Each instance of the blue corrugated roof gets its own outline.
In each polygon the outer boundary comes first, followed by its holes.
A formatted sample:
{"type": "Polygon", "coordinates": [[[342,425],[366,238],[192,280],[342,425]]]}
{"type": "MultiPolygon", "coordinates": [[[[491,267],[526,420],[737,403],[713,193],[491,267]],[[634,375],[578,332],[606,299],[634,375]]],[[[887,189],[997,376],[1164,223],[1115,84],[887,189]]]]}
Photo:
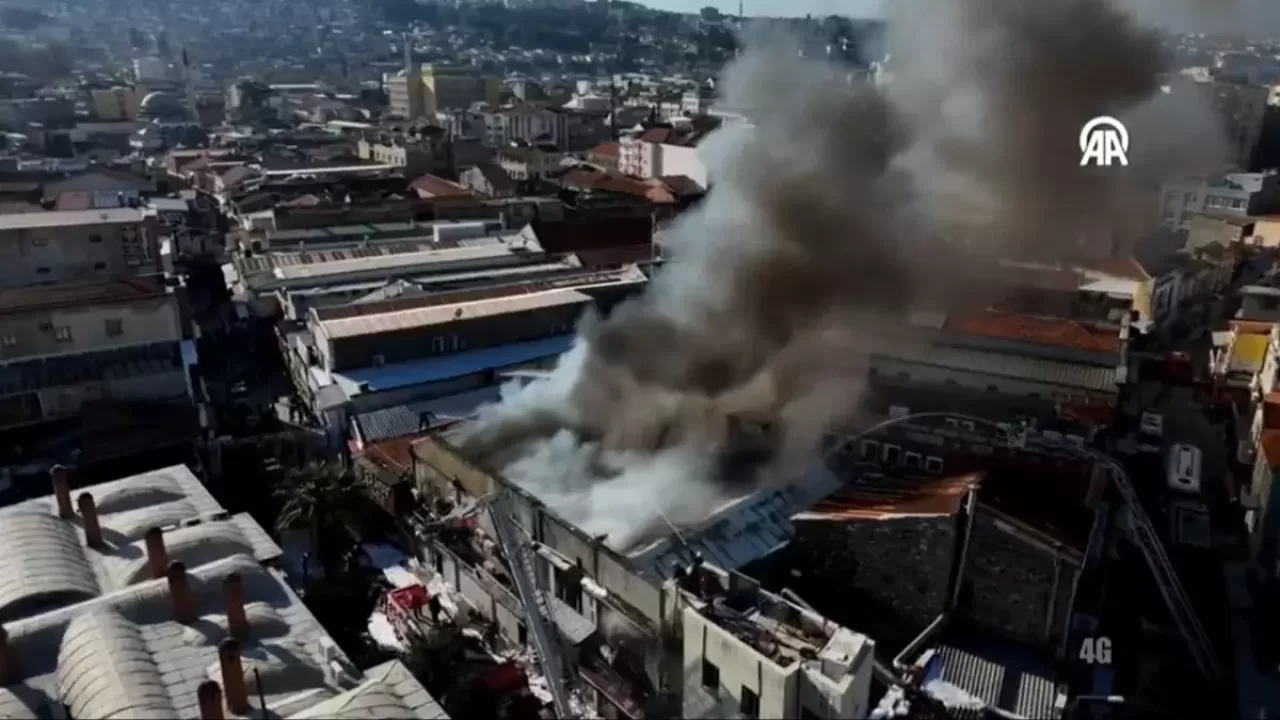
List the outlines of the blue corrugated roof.
{"type": "Polygon", "coordinates": [[[492,369],[497,370],[540,359],[561,355],[571,348],[576,336],[571,333],[529,342],[512,344],[379,367],[364,368],[336,373],[357,384],[368,383],[368,392],[375,392],[452,379],[492,369]]]}

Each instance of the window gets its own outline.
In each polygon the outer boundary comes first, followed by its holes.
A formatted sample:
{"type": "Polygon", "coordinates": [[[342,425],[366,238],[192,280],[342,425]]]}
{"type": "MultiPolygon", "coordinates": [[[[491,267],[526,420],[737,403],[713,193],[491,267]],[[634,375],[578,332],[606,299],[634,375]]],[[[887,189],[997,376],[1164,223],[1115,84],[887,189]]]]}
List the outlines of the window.
{"type": "Polygon", "coordinates": [[[50,268],[41,266],[36,268],[36,272],[39,274],[47,274],[51,272],[50,268]]]}
{"type": "Polygon", "coordinates": [[[372,356],[372,363],[374,367],[381,367],[385,365],[385,357],[380,354],[376,354],[372,356]]]}
{"type": "Polygon", "coordinates": [[[445,346],[443,337],[435,337],[432,341],[432,351],[436,354],[443,354],[445,346]]]}
{"type": "Polygon", "coordinates": [[[518,643],[521,645],[528,645],[528,631],[526,626],[522,621],[518,625],[518,643]]]}
{"type": "Polygon", "coordinates": [[[103,240],[103,236],[99,234],[93,234],[89,236],[89,243],[101,243],[103,240]]]}
{"type": "Polygon", "coordinates": [[[714,693],[719,691],[720,683],[720,675],[718,667],[704,657],[701,668],[701,683],[704,688],[714,693]]]}
{"type": "Polygon", "coordinates": [[[901,450],[898,446],[886,444],[883,450],[883,458],[886,463],[892,464],[896,464],[900,461],[901,455],[901,450]]]}
{"type": "Polygon", "coordinates": [[[55,330],[55,337],[58,342],[66,342],[71,340],[71,330],[70,326],[58,326],[55,330]]]}
{"type": "Polygon", "coordinates": [[[868,441],[863,441],[861,449],[861,456],[863,460],[874,460],[878,459],[879,451],[879,443],[874,441],[866,440],[868,441]]]}
{"type": "Polygon", "coordinates": [[[759,714],[759,697],[757,693],[744,685],[741,691],[740,712],[740,716],[747,718],[757,718],[759,714]]]}
{"type": "Polygon", "coordinates": [[[935,473],[940,473],[943,468],[943,462],[941,458],[935,457],[927,457],[925,463],[925,467],[928,472],[935,473]]]}
{"type": "Polygon", "coordinates": [[[122,319],[106,319],[104,322],[105,328],[105,332],[108,337],[117,337],[123,334],[122,319]]]}
{"type": "Polygon", "coordinates": [[[16,347],[18,343],[17,337],[12,335],[8,335],[3,337],[2,342],[3,347],[9,348],[16,347]]]}
{"type": "Polygon", "coordinates": [[[907,452],[905,455],[905,463],[908,468],[919,469],[922,465],[922,458],[920,454],[916,452],[907,452]]]}

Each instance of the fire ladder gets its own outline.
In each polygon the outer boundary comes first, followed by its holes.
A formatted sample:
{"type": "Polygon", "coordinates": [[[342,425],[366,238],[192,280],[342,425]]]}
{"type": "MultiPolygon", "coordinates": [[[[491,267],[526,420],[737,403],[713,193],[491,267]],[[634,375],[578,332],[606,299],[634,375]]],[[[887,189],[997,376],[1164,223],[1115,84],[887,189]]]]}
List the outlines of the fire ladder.
{"type": "Polygon", "coordinates": [[[1111,458],[1096,454],[1094,458],[1107,465],[1118,492],[1127,507],[1130,520],[1128,524],[1135,542],[1144,556],[1175,623],[1186,642],[1196,664],[1203,676],[1216,686],[1222,679],[1221,671],[1211,644],[1147,514],[1143,509],[1137,495],[1125,474],[1111,458]]]}
{"type": "MultiPolygon", "coordinates": [[[[1084,448],[1078,449],[1106,468],[1124,504],[1130,521],[1127,525],[1149,568],[1174,621],[1203,677],[1216,688],[1222,680],[1221,670],[1212,646],[1140,500],[1119,463],[1105,454],[1084,448]]],[[[1025,430],[1006,424],[998,424],[983,418],[948,412],[926,412],[898,416],[876,424],[851,436],[838,437],[827,450],[828,457],[879,430],[912,420],[951,418],[993,428],[1013,447],[1025,442],[1025,430]]]]}
{"type": "Polygon", "coordinates": [[[499,545],[510,566],[512,579],[517,589],[533,644],[553,699],[556,716],[563,720],[569,720],[576,717],[571,705],[569,690],[566,686],[567,670],[549,599],[540,581],[533,546],[511,520],[506,501],[506,492],[499,491],[490,501],[489,512],[499,545]]]}

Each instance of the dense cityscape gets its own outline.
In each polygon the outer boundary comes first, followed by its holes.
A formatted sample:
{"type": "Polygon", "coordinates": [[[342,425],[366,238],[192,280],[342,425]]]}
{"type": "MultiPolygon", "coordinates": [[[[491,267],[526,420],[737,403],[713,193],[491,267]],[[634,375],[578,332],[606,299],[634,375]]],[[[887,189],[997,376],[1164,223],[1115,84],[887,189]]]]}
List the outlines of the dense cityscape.
{"type": "Polygon", "coordinates": [[[1280,37],[1280,6],[1199,3],[1178,19],[1119,0],[896,2],[879,17],[763,17],[764,3],[680,14],[621,0],[317,0],[313,2],[1,1],[0,21],[0,716],[11,718],[957,718],[1269,717],[1280,712],[1280,628],[1268,613],[1280,579],[1280,321],[1280,37]]]}

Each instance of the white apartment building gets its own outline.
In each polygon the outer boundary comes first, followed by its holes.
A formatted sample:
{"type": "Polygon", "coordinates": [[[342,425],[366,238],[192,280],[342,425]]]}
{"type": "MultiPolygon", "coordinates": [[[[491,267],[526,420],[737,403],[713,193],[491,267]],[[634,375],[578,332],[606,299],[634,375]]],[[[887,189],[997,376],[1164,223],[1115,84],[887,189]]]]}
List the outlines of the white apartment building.
{"type": "Polygon", "coordinates": [[[1232,173],[1216,178],[1192,178],[1162,185],[1160,198],[1161,226],[1171,230],[1191,230],[1193,218],[1204,213],[1242,218],[1280,212],[1280,175],[1256,173],[1232,173]]]}
{"type": "Polygon", "coordinates": [[[506,148],[518,142],[532,143],[539,142],[549,142],[564,152],[569,146],[569,118],[567,114],[553,109],[526,105],[518,105],[483,114],[486,139],[489,145],[496,148],[506,148]]]}
{"type": "Polygon", "coordinates": [[[699,158],[696,146],[671,143],[666,140],[676,139],[675,132],[668,128],[654,128],[649,130],[637,129],[623,134],[619,140],[618,170],[625,174],[644,179],[681,175],[687,176],[705,188],[709,181],[707,169],[699,158]]]}

